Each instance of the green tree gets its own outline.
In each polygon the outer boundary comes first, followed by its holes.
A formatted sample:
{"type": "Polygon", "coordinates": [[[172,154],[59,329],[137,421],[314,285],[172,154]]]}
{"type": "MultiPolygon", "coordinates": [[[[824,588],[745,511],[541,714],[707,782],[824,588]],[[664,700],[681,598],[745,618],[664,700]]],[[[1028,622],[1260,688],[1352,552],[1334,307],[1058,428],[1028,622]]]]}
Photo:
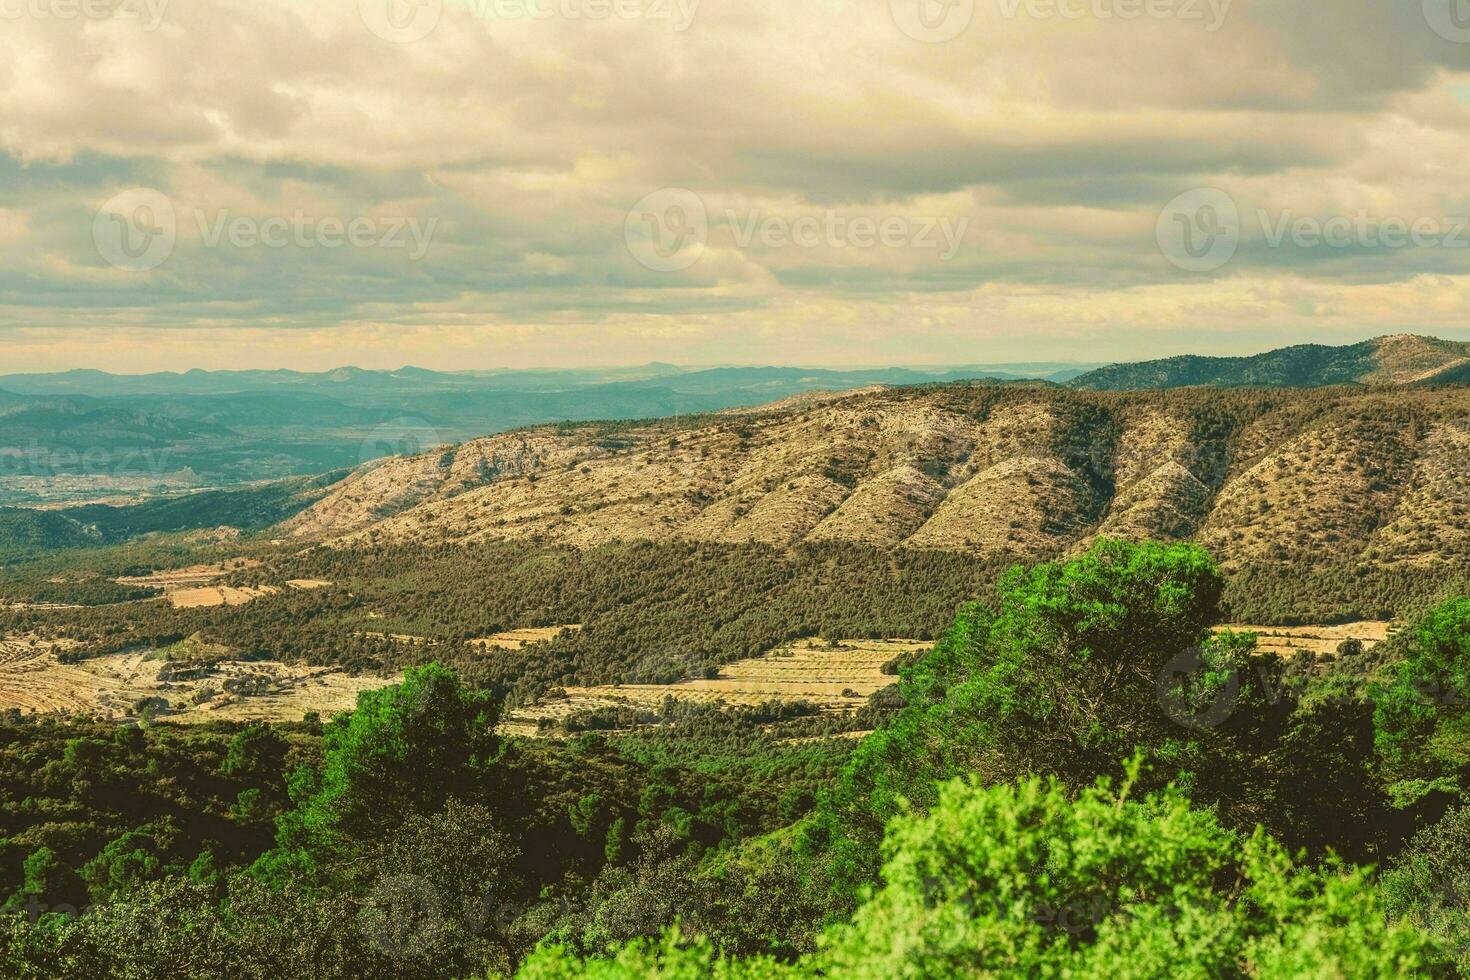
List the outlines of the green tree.
{"type": "MultiPolygon", "coordinates": [[[[1188,544],[1138,544],[1101,539],[1076,560],[1012,569],[998,587],[998,608],[968,605],[933,654],[904,671],[901,690],[908,707],[860,745],[804,832],[803,849],[832,862],[837,890],[847,893],[877,871],[877,843],[885,822],[905,800],[921,808],[933,802],[936,781],[971,772],[988,782],[1007,780],[1026,772],[1054,772],[1075,785],[1084,785],[1140,745],[1176,775],[1217,772],[1223,777],[1208,789],[1210,798],[1227,803],[1252,799],[1238,777],[1250,767],[1207,767],[1208,760],[1265,750],[1280,730],[1290,709],[1273,688],[1280,661],[1253,657],[1250,636],[1211,636],[1223,583],[1219,570],[1206,551],[1188,544]]],[[[1246,825],[1256,815],[1236,815],[1246,825]]]]}
{"type": "Polygon", "coordinates": [[[298,771],[290,778],[290,793],[297,806],[279,820],[278,841],[285,850],[263,858],[260,869],[274,875],[311,865],[317,857],[356,849],[364,842],[379,840],[410,815],[434,815],[453,797],[472,798],[495,755],[499,704],[489,693],[467,690],[453,672],[435,663],[409,670],[401,683],[360,694],[354,712],[335,718],[323,733],[324,761],[320,772],[298,771]]]}
{"type": "Polygon", "coordinates": [[[546,946],[529,959],[518,975],[523,980],[716,977],[841,977],[859,980],[1096,976],[1194,978],[1452,976],[1453,964],[1442,945],[1409,924],[1389,925],[1367,872],[1335,864],[1305,869],[1260,829],[1242,839],[1173,786],[1135,799],[1140,760],[1135,759],[1121,786],[1102,778],[1076,795],[1058,780],[1034,777],[987,788],[969,776],[943,783],[929,812],[904,812],[892,820],[883,844],[882,883],[847,921],[830,928],[819,949],[792,964],[724,958],[707,940],[686,941],[673,929],[660,944],[637,940],[591,960],[580,960],[562,946],[546,946]]]}
{"type": "Polygon", "coordinates": [[[1370,688],[1374,710],[1374,743],[1387,777],[1394,782],[1389,789],[1401,805],[1408,806],[1435,790],[1456,791],[1460,773],[1470,762],[1470,620],[1470,597],[1447,601],[1429,611],[1415,626],[1407,654],[1393,668],[1389,679],[1370,688]]]}

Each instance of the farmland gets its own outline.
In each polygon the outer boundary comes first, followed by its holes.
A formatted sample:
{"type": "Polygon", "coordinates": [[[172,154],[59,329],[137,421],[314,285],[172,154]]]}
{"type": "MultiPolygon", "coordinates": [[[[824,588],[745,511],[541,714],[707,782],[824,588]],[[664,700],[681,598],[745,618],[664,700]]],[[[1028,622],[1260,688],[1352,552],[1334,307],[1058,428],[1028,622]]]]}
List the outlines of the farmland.
{"type": "Polygon", "coordinates": [[[664,684],[615,684],[565,688],[531,706],[512,712],[501,725],[505,732],[534,735],[547,722],[559,722],[579,712],[618,707],[657,707],[667,698],[706,705],[749,706],[772,701],[809,702],[831,713],[853,711],[875,692],[897,680],[882,669],[897,657],[931,648],[932,642],[913,640],[840,640],[830,644],[820,639],[803,639],[782,646],[763,656],[737,661],[720,668],[715,676],[664,684]]]}
{"type": "Polygon", "coordinates": [[[0,641],[0,711],[12,709],[25,713],[60,713],[120,720],[146,713],[185,723],[221,720],[299,721],[307,711],[326,716],[354,707],[358,693],[396,682],[397,676],[350,675],[338,667],[314,667],[269,661],[239,661],[218,657],[218,651],[193,649],[181,657],[168,650],[127,651],[68,663],[59,658],[72,644],[29,637],[13,637],[0,641]]]}
{"type": "Polygon", "coordinates": [[[1303,651],[1309,652],[1315,659],[1328,659],[1337,655],[1340,645],[1346,641],[1357,640],[1366,652],[1385,640],[1395,631],[1395,624],[1387,621],[1360,621],[1336,625],[1279,626],[1235,625],[1224,627],[1237,632],[1256,633],[1258,653],[1274,653],[1287,659],[1303,651]]]}

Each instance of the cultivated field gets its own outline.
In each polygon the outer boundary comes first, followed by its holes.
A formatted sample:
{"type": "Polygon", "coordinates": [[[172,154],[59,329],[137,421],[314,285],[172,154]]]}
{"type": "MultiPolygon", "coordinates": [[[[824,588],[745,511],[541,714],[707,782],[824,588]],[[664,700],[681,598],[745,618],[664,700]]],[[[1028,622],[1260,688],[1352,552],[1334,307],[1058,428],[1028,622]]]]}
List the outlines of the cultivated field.
{"type": "MultiPolygon", "coordinates": [[[[280,593],[280,587],[269,585],[254,587],[232,587],[218,584],[220,579],[234,572],[260,566],[260,561],[240,558],[214,564],[204,564],[142,576],[116,578],[119,584],[160,589],[175,608],[198,608],[219,606],[242,605],[261,597],[280,593]]],[[[286,587],[303,590],[323,588],[332,585],[328,581],[312,579],[298,579],[285,582],[286,587]]]]}
{"type": "Polygon", "coordinates": [[[755,705],[774,700],[814,702],[827,711],[840,712],[857,709],[869,695],[896,681],[896,677],[882,673],[882,667],[899,655],[932,647],[932,642],[911,640],[843,640],[832,646],[819,639],[806,639],[785,645],[763,656],[740,661],[722,667],[716,678],[688,680],[673,684],[629,684],[566,688],[563,696],[545,698],[534,705],[510,713],[502,724],[504,732],[534,735],[543,719],[558,721],[577,712],[607,707],[658,707],[666,697],[702,704],[755,705]]]}
{"type": "Polygon", "coordinates": [[[1257,651],[1275,653],[1287,659],[1299,651],[1308,651],[1318,658],[1335,656],[1339,645],[1346,640],[1355,639],[1360,641],[1365,652],[1387,639],[1397,627],[1389,621],[1361,621],[1331,626],[1316,625],[1293,627],[1262,626],[1241,624],[1219,627],[1239,632],[1252,632],[1257,634],[1257,651]]]}
{"type": "Polygon", "coordinates": [[[196,588],[170,590],[165,594],[175,608],[192,608],[211,607],[223,605],[242,605],[266,595],[275,594],[280,590],[272,586],[252,587],[240,588],[210,585],[196,588]]]}
{"type": "Polygon", "coordinates": [[[493,647],[516,651],[520,650],[529,645],[552,640],[565,630],[573,632],[581,630],[581,624],[566,624],[556,626],[533,628],[514,629],[471,640],[471,644],[483,648],[493,647]]]}
{"type": "Polygon", "coordinates": [[[119,720],[136,715],[146,707],[157,716],[188,723],[216,720],[299,721],[306,712],[316,711],[324,717],[354,707],[358,693],[396,682],[399,677],[348,676],[340,668],[285,665],[275,661],[239,661],[214,658],[209,650],[195,649],[185,659],[168,659],[168,651],[129,651],[64,665],[56,655],[67,647],[60,642],[11,637],[0,641],[0,710],[15,708],[23,712],[80,714],[119,720]]]}

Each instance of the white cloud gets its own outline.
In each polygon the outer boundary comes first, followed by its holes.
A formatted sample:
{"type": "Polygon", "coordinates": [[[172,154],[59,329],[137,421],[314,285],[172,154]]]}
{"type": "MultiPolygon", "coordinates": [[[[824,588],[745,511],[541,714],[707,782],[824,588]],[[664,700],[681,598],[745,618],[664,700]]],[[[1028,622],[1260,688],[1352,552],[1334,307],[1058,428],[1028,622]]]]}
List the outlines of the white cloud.
{"type": "Polygon", "coordinates": [[[366,28],[356,0],[160,0],[162,20],[70,20],[29,14],[6,20],[0,47],[0,346],[12,366],[118,363],[174,367],[244,358],[453,366],[635,360],[865,362],[968,360],[1068,350],[1085,357],[1146,355],[1172,329],[1184,347],[1242,350],[1276,329],[1325,340],[1407,328],[1452,333],[1462,325],[1470,252],[1270,249],[1248,231],[1232,263],[1206,276],[1185,275],[1162,259],[1152,235],[1160,206],[1194,186],[1223,188],[1246,213],[1446,218],[1470,214],[1462,162],[1470,156],[1470,108],[1463,96],[1470,49],[1436,36],[1412,2],[1264,0],[1226,4],[1218,31],[1184,18],[1066,19],[996,0],[977,0],[975,20],[950,43],[921,44],[898,29],[886,4],[792,0],[785,4],[540,0],[549,17],[474,16],[489,0],[448,0],[435,30],[417,43],[390,43],[366,28]],[[196,216],[438,222],[422,259],[383,249],[209,248],[198,233],[196,216]],[[164,191],[183,217],[170,259],[151,274],[107,266],[91,238],[94,209],[132,185],[164,191]],[[713,217],[704,253],[685,271],[654,272],[637,264],[622,240],[627,207],[662,186],[695,190],[713,217]],[[734,241],[727,215],[776,219],[965,224],[957,250],[734,241]],[[191,347],[169,339],[188,326],[213,339],[191,347]]]}

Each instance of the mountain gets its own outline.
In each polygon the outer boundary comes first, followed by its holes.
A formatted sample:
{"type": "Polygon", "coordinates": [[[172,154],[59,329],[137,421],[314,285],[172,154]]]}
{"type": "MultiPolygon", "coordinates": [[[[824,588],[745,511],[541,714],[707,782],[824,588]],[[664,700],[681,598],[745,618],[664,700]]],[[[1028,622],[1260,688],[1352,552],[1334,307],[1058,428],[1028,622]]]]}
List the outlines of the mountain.
{"type": "Polygon", "coordinates": [[[0,507],[0,558],[28,557],[37,554],[43,554],[66,548],[88,547],[102,544],[104,540],[101,532],[75,519],[56,512],[4,507],[0,507]]]}
{"type": "Polygon", "coordinates": [[[598,369],[505,369],[482,371],[441,372],[408,366],[392,371],[370,370],[347,366],[317,373],[277,370],[163,372],[140,375],[118,375],[90,369],[44,374],[0,375],[0,389],[19,395],[85,395],[95,397],[146,395],[211,395],[272,392],[307,392],[343,400],[350,404],[370,404],[386,398],[418,395],[434,391],[554,391],[626,384],[685,391],[710,391],[749,388],[783,382],[831,387],[854,387],[870,383],[906,384],[969,378],[1038,379],[1055,380],[1097,366],[1055,363],[1007,365],[971,365],[960,368],[911,369],[897,368],[842,370],[752,366],[691,368],[657,363],[631,367],[598,369]]]}
{"type": "Polygon", "coordinates": [[[73,397],[17,402],[0,408],[0,453],[23,450],[34,445],[49,447],[69,446],[80,451],[80,447],[125,443],[131,447],[155,447],[202,437],[220,437],[232,435],[227,428],[213,423],[146,411],[142,407],[107,404],[89,398],[73,397]]]}
{"type": "Polygon", "coordinates": [[[692,419],[539,427],[487,437],[422,455],[389,459],[361,468],[284,526],[292,535],[347,540],[452,541],[539,540],[587,547],[614,540],[760,541],[780,546],[832,538],[901,547],[1037,557],[1071,552],[1096,535],[1200,540],[1229,563],[1311,560],[1324,554],[1387,565],[1467,560],[1470,546],[1470,389],[1199,390],[1127,393],[1077,391],[1033,384],[964,383],[811,396],[763,410],[692,419]]]}
{"type": "Polygon", "coordinates": [[[1470,379],[1470,344],[1410,335],[1396,335],[1347,346],[1297,345],[1247,357],[1184,356],[1104,367],[1078,376],[1069,383],[1072,387],[1091,390],[1134,390],[1196,386],[1219,387],[1315,387],[1335,385],[1399,385],[1461,383],[1470,379]]]}
{"type": "MultiPolygon", "coordinates": [[[[349,366],[316,374],[288,371],[184,372],[122,377],[94,371],[8,376],[0,390],[0,461],[21,460],[17,480],[0,487],[0,503],[49,503],[189,488],[233,486],[348,467],[397,450],[405,431],[422,447],[525,426],[567,420],[651,418],[704,413],[750,406],[810,392],[898,384],[936,383],[985,375],[980,367],[941,372],[906,369],[838,370],[773,367],[731,367],[694,370],[653,363],[632,369],[440,373],[414,368],[375,372],[349,366]]],[[[1022,373],[996,373],[1012,380],[1022,373]]]]}
{"type": "Polygon", "coordinates": [[[0,561],[24,558],[68,548],[81,548],[124,542],[149,533],[229,528],[245,531],[264,529],[291,517],[324,496],[332,484],[347,475],[343,470],[316,477],[299,477],[254,486],[223,490],[206,490],[155,498],[131,505],[91,504],[50,510],[0,506],[0,561]]]}

